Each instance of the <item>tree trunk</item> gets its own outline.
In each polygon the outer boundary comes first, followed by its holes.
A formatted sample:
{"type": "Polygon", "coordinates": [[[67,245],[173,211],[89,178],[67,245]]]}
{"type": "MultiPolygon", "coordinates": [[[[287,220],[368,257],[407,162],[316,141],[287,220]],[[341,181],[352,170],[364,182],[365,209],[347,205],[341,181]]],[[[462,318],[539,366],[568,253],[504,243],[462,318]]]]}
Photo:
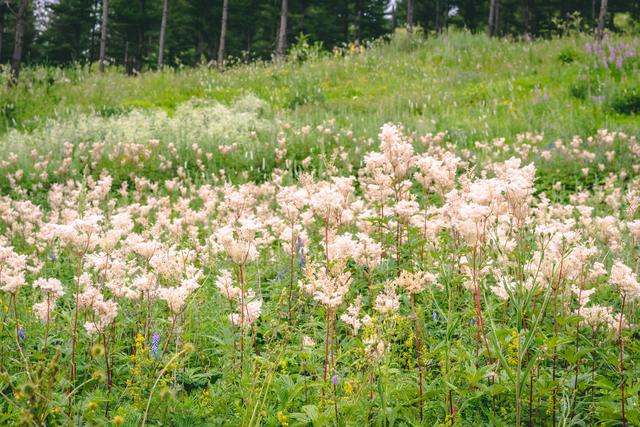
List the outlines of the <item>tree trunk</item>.
{"type": "Polygon", "coordinates": [[[163,0],[162,18],[161,23],[160,36],[159,43],[158,62],[157,66],[158,70],[161,70],[163,63],[163,55],[165,39],[166,27],[167,20],[168,0],[163,0]]]}
{"type": "Polygon", "coordinates": [[[361,37],[361,25],[362,7],[361,2],[360,0],[356,0],[355,5],[355,37],[356,41],[360,41],[361,37]]]}
{"type": "Polygon", "coordinates": [[[0,66],[2,63],[2,56],[3,40],[4,30],[5,18],[5,14],[6,6],[4,2],[0,2],[0,66]]]}
{"type": "Polygon", "coordinates": [[[125,71],[127,75],[131,75],[132,73],[132,68],[131,61],[129,57],[129,41],[126,41],[125,44],[124,57],[125,71]]]}
{"type": "Polygon", "coordinates": [[[278,34],[276,46],[276,58],[281,59],[285,56],[286,44],[287,23],[288,7],[288,0],[281,0],[280,24],[278,34]]]}
{"type": "Polygon", "coordinates": [[[596,22],[596,0],[592,0],[591,5],[591,25],[594,26],[596,22]]]}
{"type": "Polygon", "coordinates": [[[393,4],[391,14],[391,20],[392,28],[395,32],[395,30],[397,26],[397,13],[395,4],[393,4]]]}
{"type": "Polygon", "coordinates": [[[495,34],[495,28],[496,8],[496,4],[497,0],[490,0],[489,18],[488,23],[488,33],[489,37],[493,37],[495,34]]]}
{"type": "Polygon", "coordinates": [[[101,25],[101,31],[99,61],[99,70],[102,74],[105,69],[106,44],[107,40],[108,11],[109,5],[109,0],[103,0],[102,20],[101,25]]]}
{"type": "Polygon", "coordinates": [[[13,84],[17,82],[19,77],[22,57],[23,41],[26,17],[28,6],[28,0],[21,0],[17,17],[16,16],[15,33],[14,48],[11,65],[11,75],[10,84],[13,84]]]}
{"type": "Polygon", "coordinates": [[[223,3],[222,17],[221,26],[219,47],[218,51],[217,64],[219,70],[222,70],[223,66],[224,57],[225,51],[225,43],[227,23],[229,0],[224,0],[223,3]]]}
{"type": "Polygon", "coordinates": [[[414,18],[414,4],[413,0],[408,0],[407,3],[407,28],[409,32],[413,32],[414,18]]]}
{"type": "Polygon", "coordinates": [[[608,0],[601,0],[600,11],[599,16],[597,36],[597,41],[601,42],[604,36],[604,30],[605,22],[607,11],[607,6],[608,0]]]}
{"type": "Polygon", "coordinates": [[[442,9],[440,17],[441,21],[440,22],[440,31],[447,31],[448,23],[449,4],[448,0],[443,0],[444,7],[442,9]]]}
{"type": "Polygon", "coordinates": [[[499,0],[495,0],[495,4],[494,21],[494,35],[498,36],[500,33],[500,4],[499,0]]]}
{"type": "Polygon", "coordinates": [[[93,63],[95,57],[96,43],[95,44],[97,34],[96,31],[97,13],[100,0],[94,0],[93,9],[94,13],[92,12],[91,16],[94,20],[93,24],[91,27],[91,34],[89,50],[88,59],[89,59],[89,63],[93,63]]]}
{"type": "Polygon", "coordinates": [[[197,41],[195,49],[195,60],[196,64],[201,64],[202,60],[202,56],[205,48],[205,45],[204,38],[201,31],[197,31],[197,41]]]}
{"type": "Polygon", "coordinates": [[[531,28],[531,0],[527,0],[525,4],[524,16],[525,22],[525,27],[527,35],[528,36],[532,33],[531,28]]]}
{"type": "Polygon", "coordinates": [[[137,50],[135,58],[132,59],[133,63],[132,72],[138,73],[143,71],[145,57],[147,59],[148,45],[146,31],[147,14],[146,13],[146,0],[140,0],[141,16],[137,24],[137,50]]]}
{"type": "Polygon", "coordinates": [[[344,7],[342,11],[342,24],[343,38],[345,41],[349,41],[349,11],[348,2],[344,1],[344,7]]]}

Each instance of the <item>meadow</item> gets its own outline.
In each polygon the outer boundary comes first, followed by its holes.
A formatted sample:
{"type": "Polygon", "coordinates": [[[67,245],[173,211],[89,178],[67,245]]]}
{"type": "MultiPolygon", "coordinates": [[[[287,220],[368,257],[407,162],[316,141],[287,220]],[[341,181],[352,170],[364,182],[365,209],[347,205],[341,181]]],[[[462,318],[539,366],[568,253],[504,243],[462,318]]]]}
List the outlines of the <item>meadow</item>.
{"type": "Polygon", "coordinates": [[[399,31],[389,39],[327,52],[300,42],[284,63],[239,63],[221,73],[204,66],[127,76],[115,67],[100,76],[90,68],[26,67],[16,88],[0,87],[0,425],[454,426],[499,425],[519,426],[640,425],[639,253],[640,237],[640,47],[633,37],[613,34],[597,45],[589,35],[576,33],[548,40],[495,39],[454,31],[434,38],[399,31]]]}

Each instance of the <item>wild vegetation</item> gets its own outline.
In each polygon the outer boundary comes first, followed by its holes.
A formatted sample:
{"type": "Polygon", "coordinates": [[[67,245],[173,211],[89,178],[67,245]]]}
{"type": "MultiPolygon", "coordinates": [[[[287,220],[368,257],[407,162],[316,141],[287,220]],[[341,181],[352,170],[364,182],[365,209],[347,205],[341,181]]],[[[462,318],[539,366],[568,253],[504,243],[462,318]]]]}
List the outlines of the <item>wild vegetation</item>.
{"type": "Polygon", "coordinates": [[[327,55],[303,42],[293,48],[288,61],[243,65],[221,72],[205,68],[166,70],[130,78],[109,68],[100,76],[84,68],[24,68],[19,85],[1,90],[6,131],[0,138],[0,421],[5,424],[44,425],[626,425],[639,425],[638,257],[640,240],[639,46],[632,36],[608,36],[600,44],[582,33],[548,40],[505,40],[453,31],[438,37],[424,38],[400,31],[390,41],[350,46],[327,55]]]}

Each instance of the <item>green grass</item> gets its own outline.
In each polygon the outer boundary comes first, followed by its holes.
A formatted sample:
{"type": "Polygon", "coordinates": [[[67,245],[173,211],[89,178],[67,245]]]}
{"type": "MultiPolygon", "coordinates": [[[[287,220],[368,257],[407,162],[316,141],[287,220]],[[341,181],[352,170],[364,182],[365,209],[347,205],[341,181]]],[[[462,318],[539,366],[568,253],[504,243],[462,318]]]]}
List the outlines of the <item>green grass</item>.
{"type": "MultiPolygon", "coordinates": [[[[60,70],[48,68],[26,69],[18,89],[2,88],[0,92],[0,128],[6,130],[13,127],[30,130],[41,127],[50,119],[65,119],[79,112],[95,112],[101,115],[119,114],[134,108],[148,109],[159,108],[171,113],[182,103],[192,98],[203,98],[228,103],[242,94],[252,93],[265,101],[276,111],[278,119],[298,124],[318,123],[334,117],[340,126],[350,126],[363,134],[372,134],[384,121],[400,121],[409,127],[423,131],[448,130],[464,142],[496,136],[510,137],[527,130],[543,132],[552,138],[591,134],[597,128],[605,127],[637,132],[635,118],[594,104],[591,99],[579,99],[571,95],[571,87],[579,81],[585,66],[591,62],[583,47],[589,39],[585,36],[521,43],[456,32],[437,38],[410,38],[400,32],[389,43],[375,42],[365,53],[336,58],[329,55],[301,64],[293,63],[281,64],[261,63],[237,66],[221,74],[206,68],[169,70],[129,77],[113,67],[104,76],[87,68],[60,70]],[[534,106],[537,89],[548,97],[534,106]]],[[[637,88],[640,78],[636,68],[619,84],[637,88]]]]}
{"type": "MultiPolygon", "coordinates": [[[[459,149],[475,149],[476,141],[487,142],[499,136],[511,144],[519,134],[529,131],[546,135],[541,148],[557,139],[592,136],[598,128],[615,129],[636,137],[639,132],[637,88],[640,84],[640,57],[626,59],[624,70],[587,70],[596,60],[583,46],[592,40],[585,35],[527,43],[456,32],[435,38],[411,37],[400,31],[389,41],[372,42],[363,53],[326,54],[302,63],[257,63],[235,66],[222,73],[206,68],[171,70],[128,76],[113,67],[103,75],[87,68],[27,68],[17,89],[0,85],[0,155],[7,160],[15,154],[18,162],[0,167],[9,172],[24,171],[27,183],[33,178],[33,149],[49,164],[45,188],[60,178],[51,176],[64,156],[64,143],[74,146],[72,172],[96,176],[99,168],[108,168],[116,183],[132,179],[130,165],[102,158],[98,167],[88,167],[79,152],[104,143],[108,152],[126,144],[146,144],[149,139],[161,140],[158,155],[146,160],[136,172],[152,179],[175,176],[176,167],[162,168],[158,156],[169,156],[168,147],[172,143],[181,153],[189,153],[194,142],[210,155],[200,171],[218,174],[222,168],[230,178],[264,180],[275,167],[295,168],[306,157],[312,156],[316,170],[323,170],[326,162],[319,154],[332,155],[330,148],[346,150],[348,157],[344,164],[359,168],[362,151],[351,142],[375,138],[384,122],[401,123],[409,133],[447,132],[447,139],[459,149]],[[277,145],[278,132],[283,132],[290,164],[284,165],[270,155],[277,145]],[[330,139],[315,129],[319,124],[332,129],[333,147],[313,141],[330,139]],[[217,147],[237,143],[241,149],[224,156],[217,147]],[[308,125],[312,136],[304,137],[298,130],[308,125]]],[[[556,181],[577,175],[581,185],[580,165],[569,158],[554,167],[540,161],[537,166],[546,172],[540,189],[548,189],[556,181]]],[[[4,173],[0,175],[0,187],[8,191],[11,184],[4,173]]],[[[187,156],[186,168],[194,173],[195,156],[187,156]]],[[[634,42],[629,38],[616,38],[611,43],[634,42]]]]}
{"type": "MultiPolygon", "coordinates": [[[[302,63],[240,65],[220,73],[205,68],[174,70],[129,77],[112,68],[104,76],[87,69],[26,68],[18,88],[0,88],[0,110],[5,124],[0,139],[0,194],[0,225],[0,250],[9,245],[41,270],[25,269],[25,285],[16,297],[0,291],[0,424],[30,424],[32,414],[39,414],[47,425],[141,425],[149,401],[148,425],[332,426],[336,399],[342,425],[515,425],[515,401],[521,401],[524,422],[529,422],[529,407],[538,426],[556,412],[560,425],[620,425],[621,378],[626,378],[627,416],[631,425],[640,423],[637,401],[640,375],[637,302],[625,307],[633,328],[624,331],[625,374],[619,371],[617,341],[604,325],[594,333],[579,323],[569,285],[584,285],[585,278],[560,278],[567,249],[561,233],[550,251],[536,226],[550,223],[599,253],[571,272],[591,273],[600,260],[608,271],[616,259],[637,266],[637,246],[625,224],[639,216],[627,208],[638,185],[636,168],[640,123],[637,116],[638,61],[630,60],[622,71],[585,71],[594,59],[583,50],[587,36],[522,43],[456,32],[427,40],[398,33],[391,41],[371,44],[364,53],[322,57],[302,63]],[[470,180],[495,174],[491,166],[513,155],[536,165],[535,196],[528,221],[501,229],[516,246],[507,250],[492,240],[480,251],[451,229],[450,212],[438,213],[446,198],[414,184],[411,193],[442,228],[432,236],[412,222],[403,241],[392,201],[370,222],[371,234],[383,246],[382,265],[366,269],[351,260],[342,267],[352,275],[351,291],[335,314],[341,315],[358,294],[376,321],[355,338],[341,321],[337,327],[336,368],[323,380],[327,314],[320,304],[298,292],[297,281],[307,282],[305,267],[323,264],[328,221],[318,216],[305,227],[310,239],[302,260],[287,256],[279,230],[284,203],[275,196],[281,185],[302,186],[302,171],[324,180],[358,174],[364,154],[377,149],[380,125],[390,121],[401,124],[417,152],[452,153],[463,159],[454,188],[466,193],[470,180]],[[174,318],[164,301],[155,301],[149,312],[153,320],[146,342],[140,339],[148,313],[143,300],[120,298],[105,287],[107,270],[89,266],[79,249],[59,238],[48,239],[45,224],[97,212],[104,214],[104,230],[119,211],[131,211],[137,234],[163,242],[167,264],[184,256],[168,248],[198,250],[193,265],[204,274],[174,332],[174,318]],[[82,267],[109,298],[119,299],[120,309],[107,343],[111,360],[82,327],[92,314],[81,310],[76,390],[69,381],[76,275],[82,267]],[[228,315],[238,307],[223,298],[214,281],[225,267],[264,298],[263,313],[253,329],[247,331],[243,364],[238,360],[240,331],[230,324],[228,315]],[[257,217],[266,224],[258,258],[241,269],[223,251],[213,253],[212,239],[226,223],[236,226],[236,212],[257,217]],[[402,295],[400,312],[389,317],[373,313],[375,297],[400,269],[438,273],[438,285],[417,295],[415,313],[408,295],[402,295]],[[46,352],[44,324],[33,315],[32,304],[42,300],[41,291],[30,286],[37,277],[55,277],[62,281],[66,293],[57,303],[46,352]],[[538,275],[524,267],[541,252],[552,265],[551,279],[540,289],[516,292],[507,303],[488,290],[502,279],[524,283],[538,275]],[[471,261],[480,272],[485,329],[494,359],[491,365],[480,339],[475,295],[469,290],[471,261]],[[419,422],[415,319],[420,322],[424,376],[424,422],[419,422]],[[376,364],[365,356],[366,338],[374,334],[385,340],[386,356],[376,364]],[[114,180],[103,199],[91,199],[96,177],[107,174],[114,180]],[[611,237],[599,220],[611,214],[619,220],[611,237]],[[557,319],[551,298],[555,273],[560,288],[557,319]],[[431,145],[419,141],[429,132],[448,132],[431,145]],[[517,140],[526,131],[545,134],[541,141],[517,140]],[[586,139],[602,128],[627,132],[586,139]],[[260,183],[234,187],[219,178],[260,183]],[[173,192],[164,180],[178,176],[178,190],[173,192]],[[160,351],[153,351],[152,332],[160,334],[160,351]],[[317,345],[304,349],[302,335],[312,337],[317,345]],[[105,382],[107,369],[113,369],[113,390],[105,382]],[[576,134],[582,137],[575,151],[569,140],[576,134]],[[337,386],[333,391],[329,379],[335,371],[337,386]],[[286,321],[293,303],[294,322],[286,321]],[[504,147],[492,138],[506,138],[504,147]]],[[[116,256],[131,264],[117,283],[131,284],[134,278],[157,267],[119,242],[116,256]]],[[[589,279],[588,286],[598,290],[592,301],[620,312],[621,300],[606,275],[589,279]]],[[[351,208],[378,213],[378,202],[363,199],[364,175],[355,182],[351,208]]],[[[335,234],[359,233],[361,224],[335,224],[335,234]]],[[[180,276],[155,278],[164,287],[172,287],[188,269],[183,264],[180,276]]],[[[309,186],[311,200],[321,187],[309,186]]]]}

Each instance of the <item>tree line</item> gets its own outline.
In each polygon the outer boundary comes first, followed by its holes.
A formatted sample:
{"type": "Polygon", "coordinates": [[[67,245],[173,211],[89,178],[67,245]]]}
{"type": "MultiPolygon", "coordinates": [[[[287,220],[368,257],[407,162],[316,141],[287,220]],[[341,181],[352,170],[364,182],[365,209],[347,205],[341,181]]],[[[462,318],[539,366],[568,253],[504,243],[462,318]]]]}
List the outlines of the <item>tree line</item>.
{"type": "Polygon", "coordinates": [[[580,23],[601,37],[606,27],[614,26],[611,17],[618,12],[628,12],[634,20],[640,20],[640,1],[636,0],[292,0],[0,0],[0,64],[10,63],[13,80],[17,81],[22,63],[59,65],[97,63],[101,72],[108,63],[122,65],[128,74],[164,66],[189,66],[205,62],[221,68],[230,57],[245,61],[262,58],[282,58],[300,34],[305,34],[308,42],[321,44],[326,50],[348,43],[381,37],[404,25],[410,32],[418,25],[426,32],[440,32],[452,26],[466,28],[475,32],[486,31],[489,36],[519,35],[527,34],[533,37],[548,36],[556,30],[557,22],[580,18],[580,23]]]}

